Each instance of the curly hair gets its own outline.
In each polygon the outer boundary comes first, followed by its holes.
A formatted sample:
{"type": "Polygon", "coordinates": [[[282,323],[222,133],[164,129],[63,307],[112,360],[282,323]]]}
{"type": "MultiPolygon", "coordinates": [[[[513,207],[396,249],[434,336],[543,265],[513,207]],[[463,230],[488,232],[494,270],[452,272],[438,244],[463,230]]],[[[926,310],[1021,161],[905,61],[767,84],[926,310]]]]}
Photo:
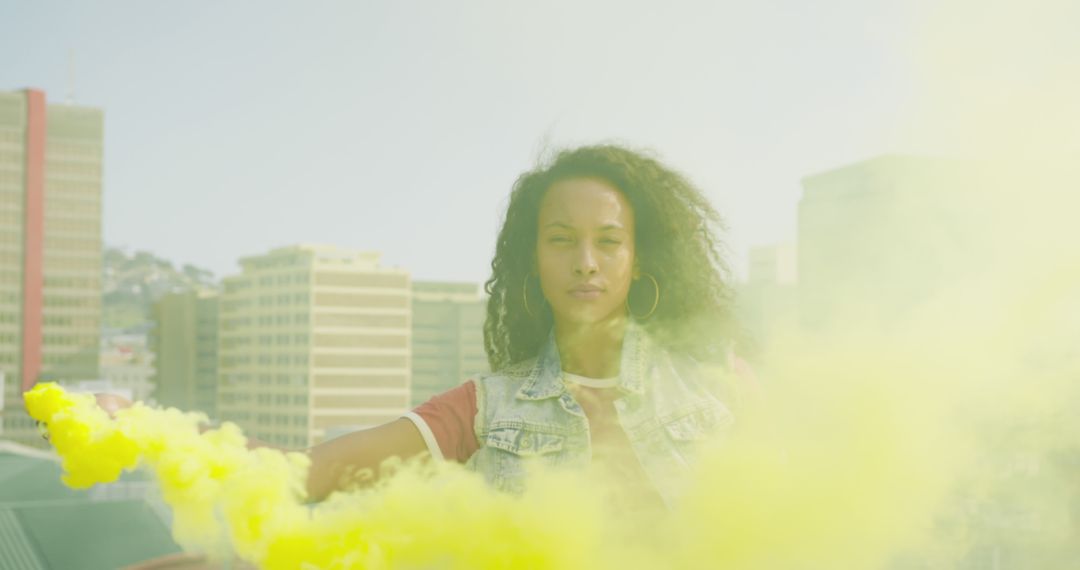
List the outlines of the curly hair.
{"type": "MultiPolygon", "coordinates": [[[[667,348],[709,360],[718,359],[736,332],[730,271],[719,250],[724,246],[716,235],[725,229],[722,219],[706,199],[686,178],[645,154],[614,145],[596,145],[557,152],[553,160],[521,175],[513,186],[485,289],[488,297],[484,334],[485,348],[492,371],[498,371],[514,363],[536,356],[554,323],[551,309],[545,302],[540,310],[526,307],[523,292],[533,268],[538,236],[538,219],[541,202],[549,187],[559,181],[574,178],[594,178],[604,180],[621,192],[632,206],[635,218],[635,243],[640,271],[654,276],[662,292],[654,311],[641,323],[651,336],[667,348]]],[[[638,294],[631,287],[630,302],[644,307],[654,300],[654,293],[638,294]],[[636,298],[647,299],[638,304],[636,298]]]]}

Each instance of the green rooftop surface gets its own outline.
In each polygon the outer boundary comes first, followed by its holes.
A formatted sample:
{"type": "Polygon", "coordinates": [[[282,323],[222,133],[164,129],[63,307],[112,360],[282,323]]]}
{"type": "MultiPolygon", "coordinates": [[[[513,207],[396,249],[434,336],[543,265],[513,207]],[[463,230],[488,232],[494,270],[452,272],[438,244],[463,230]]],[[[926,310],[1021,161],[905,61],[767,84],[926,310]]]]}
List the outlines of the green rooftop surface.
{"type": "MultiPolygon", "coordinates": [[[[68,488],[61,481],[62,472],[59,461],[52,454],[0,441],[0,570],[110,570],[181,551],[172,539],[168,526],[144,499],[102,500],[102,494],[68,488]]],[[[142,481],[143,475],[131,474],[121,480],[142,481]]]]}

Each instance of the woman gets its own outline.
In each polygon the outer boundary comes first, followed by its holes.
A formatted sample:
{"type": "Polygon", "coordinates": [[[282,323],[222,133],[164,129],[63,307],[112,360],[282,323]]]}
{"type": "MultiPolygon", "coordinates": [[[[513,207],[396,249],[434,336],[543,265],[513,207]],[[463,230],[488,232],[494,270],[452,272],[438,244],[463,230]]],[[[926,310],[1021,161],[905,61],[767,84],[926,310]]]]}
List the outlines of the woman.
{"type": "MultiPolygon", "coordinates": [[[[732,335],[731,295],[715,231],[721,224],[718,214],[688,181],[655,160],[618,146],[589,146],[559,153],[550,164],[522,175],[514,185],[486,288],[489,296],[484,333],[491,373],[480,375],[422,405],[399,420],[322,443],[310,449],[309,497],[316,500],[354,483],[359,472],[376,472],[381,461],[392,456],[408,457],[427,451],[434,457],[462,462],[500,489],[519,492],[525,485],[526,464],[533,459],[549,465],[577,466],[598,465],[614,473],[632,500],[672,506],[690,467],[695,443],[732,422],[731,404],[738,398],[729,377],[732,335]]],[[[111,410],[129,403],[105,398],[101,404],[111,410]]]]}

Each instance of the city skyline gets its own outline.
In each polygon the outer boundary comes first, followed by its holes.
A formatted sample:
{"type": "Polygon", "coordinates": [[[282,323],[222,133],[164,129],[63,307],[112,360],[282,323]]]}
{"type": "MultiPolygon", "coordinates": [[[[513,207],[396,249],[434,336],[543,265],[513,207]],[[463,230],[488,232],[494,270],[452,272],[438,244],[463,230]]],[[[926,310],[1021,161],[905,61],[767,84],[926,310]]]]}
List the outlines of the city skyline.
{"type": "MultiPolygon", "coordinates": [[[[740,254],[733,254],[728,246],[724,246],[730,259],[741,265],[733,267],[735,280],[744,282],[751,268],[746,265],[752,263],[751,257],[755,248],[782,246],[789,246],[795,242],[794,229],[791,235],[786,235],[779,241],[763,242],[749,246],[740,254]]],[[[185,260],[165,259],[178,267],[190,265],[197,269],[210,271],[211,276],[218,286],[225,277],[241,268],[243,258],[259,254],[255,252],[240,254],[224,267],[212,267],[210,263],[197,259],[185,260]]],[[[147,253],[157,256],[162,253],[146,246],[140,245],[110,243],[103,239],[101,243],[102,251],[112,249],[126,254],[147,253]]],[[[409,271],[413,275],[428,275],[422,280],[462,283],[482,283],[487,279],[488,273],[477,279],[453,279],[438,275],[433,276],[418,272],[412,267],[388,263],[388,267],[409,271]]],[[[874,156],[851,160],[839,165],[833,165],[816,172],[805,173],[798,180],[837,168],[858,164],[867,160],[882,159],[899,156],[895,153],[883,153],[874,156]]],[[[74,109],[87,108],[82,105],[77,105],[70,101],[53,101],[46,92],[27,87],[26,91],[42,93],[49,106],[59,109],[67,107],[74,109]]],[[[275,243],[263,250],[272,250],[299,244],[324,245],[339,245],[334,243],[301,239],[296,241],[275,243]]],[[[359,246],[351,249],[375,251],[375,248],[359,246]]],[[[108,225],[102,223],[102,235],[108,229],[108,225]]],[[[23,89],[7,91],[11,93],[20,93],[23,89]]],[[[102,197],[102,207],[109,201],[102,197]]]]}
{"type": "Polygon", "coordinates": [[[654,150],[698,184],[726,219],[731,263],[742,276],[750,246],[792,240],[801,176],[888,152],[921,150],[898,143],[895,128],[913,99],[913,62],[908,59],[915,9],[901,2],[872,7],[836,0],[836,10],[808,10],[792,5],[729,7],[692,3],[658,12],[633,5],[514,7],[481,3],[457,8],[327,5],[302,11],[267,5],[258,11],[198,2],[154,8],[123,2],[104,7],[8,5],[8,20],[25,23],[0,40],[9,51],[29,54],[0,71],[0,86],[10,89],[35,84],[61,102],[73,91],[75,101],[106,109],[104,242],[112,246],[145,249],[176,262],[208,268],[220,277],[234,270],[237,258],[296,242],[321,242],[384,252],[388,265],[410,268],[418,278],[473,282],[485,280],[501,212],[515,177],[533,166],[541,150],[599,141],[618,141],[654,150]],[[62,41],[56,42],[24,31],[46,23],[62,41]],[[653,35],[656,25],[678,31],[655,43],[635,41],[653,35]]]}

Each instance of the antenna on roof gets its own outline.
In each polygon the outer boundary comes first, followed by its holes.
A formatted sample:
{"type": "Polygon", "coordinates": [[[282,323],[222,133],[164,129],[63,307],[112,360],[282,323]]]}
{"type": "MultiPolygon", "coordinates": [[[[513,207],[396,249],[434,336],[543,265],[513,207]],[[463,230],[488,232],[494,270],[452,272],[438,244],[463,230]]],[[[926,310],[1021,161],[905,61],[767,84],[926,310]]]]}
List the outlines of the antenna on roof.
{"type": "Polygon", "coordinates": [[[74,73],[75,75],[74,66],[74,50],[69,47],[68,54],[68,83],[67,104],[75,104],[75,95],[74,93],[75,89],[74,84],[75,80],[74,73]]]}

